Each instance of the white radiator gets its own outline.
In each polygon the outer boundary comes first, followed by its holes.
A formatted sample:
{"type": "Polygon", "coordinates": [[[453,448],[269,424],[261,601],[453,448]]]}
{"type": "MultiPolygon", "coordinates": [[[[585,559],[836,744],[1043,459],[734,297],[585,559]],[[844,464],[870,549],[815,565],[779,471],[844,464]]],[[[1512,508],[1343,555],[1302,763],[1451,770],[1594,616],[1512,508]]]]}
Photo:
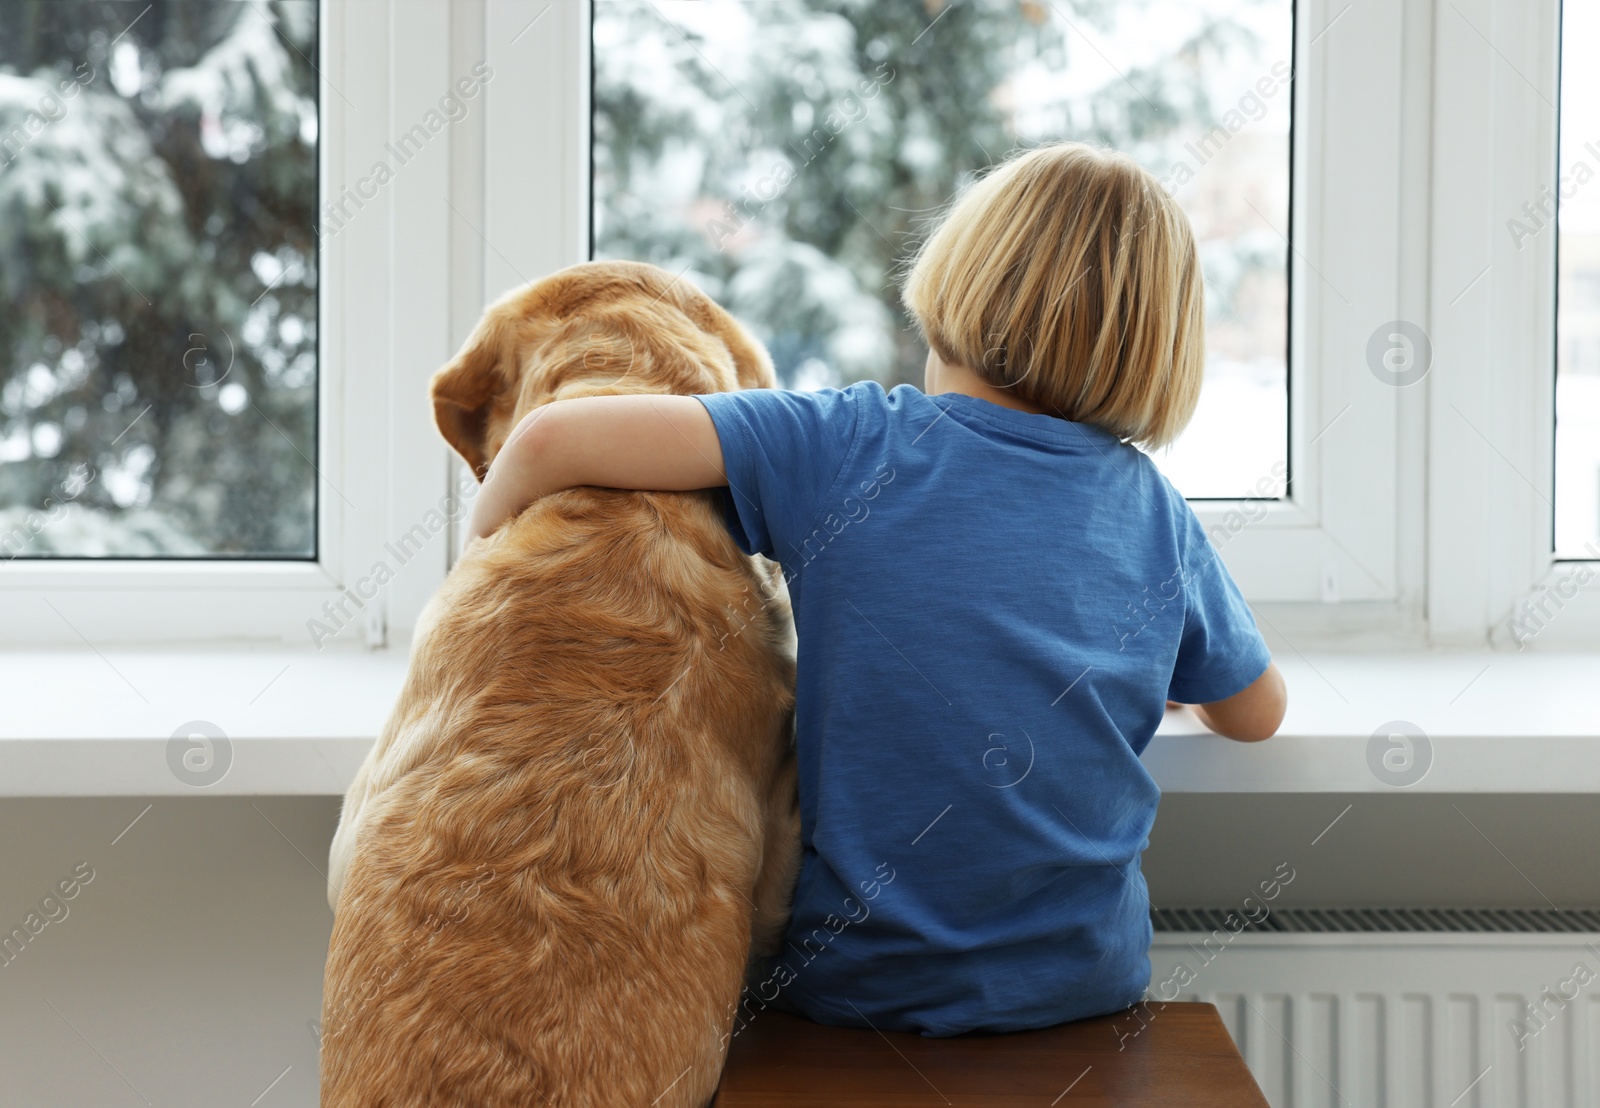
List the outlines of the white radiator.
{"type": "MultiPolygon", "coordinates": [[[[1209,918],[1210,932],[1157,932],[1152,950],[1152,997],[1214,1002],[1273,1108],[1593,1108],[1600,1106],[1600,927],[1554,934],[1581,921],[1570,913],[1515,913],[1523,917],[1546,916],[1545,933],[1495,929],[1517,925],[1504,912],[1481,915],[1491,925],[1478,933],[1247,931],[1235,935],[1209,918]]],[[[1273,922],[1296,913],[1275,913],[1273,922]]]]}

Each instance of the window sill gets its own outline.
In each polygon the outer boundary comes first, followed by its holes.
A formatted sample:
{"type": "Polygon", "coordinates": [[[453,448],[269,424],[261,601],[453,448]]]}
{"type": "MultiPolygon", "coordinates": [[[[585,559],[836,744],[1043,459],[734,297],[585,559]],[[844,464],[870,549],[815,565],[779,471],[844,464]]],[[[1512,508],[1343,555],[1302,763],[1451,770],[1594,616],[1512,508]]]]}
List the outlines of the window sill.
{"type": "MultiPolygon", "coordinates": [[[[210,649],[17,650],[0,653],[0,796],[342,795],[398,697],[408,659],[401,651],[254,649],[220,645],[210,649]],[[227,740],[216,744],[216,766],[228,762],[226,773],[209,785],[191,784],[205,774],[181,774],[169,765],[168,744],[196,721],[213,724],[227,740]]],[[[172,754],[179,764],[188,743],[180,737],[172,754]]]]}
{"type": "MultiPolygon", "coordinates": [[[[340,795],[347,787],[400,690],[407,659],[400,650],[374,652],[219,649],[0,652],[0,796],[340,795]],[[168,746],[179,727],[196,720],[214,724],[228,740],[218,744],[218,760],[232,758],[225,775],[211,785],[193,785],[169,765],[168,746]]],[[[1263,744],[1238,744],[1206,734],[1191,714],[1171,712],[1143,760],[1167,793],[1335,793],[1403,791],[1449,793],[1600,793],[1600,700],[1594,693],[1600,657],[1581,654],[1478,654],[1290,654],[1279,661],[1290,687],[1291,709],[1279,736],[1263,744]],[[1416,725],[1432,744],[1432,764],[1423,779],[1403,789],[1384,782],[1367,764],[1372,733],[1397,718],[1416,725]]]]}
{"type": "Polygon", "coordinates": [[[1474,793],[1600,793],[1600,654],[1488,652],[1436,653],[1418,652],[1284,654],[1277,659],[1288,685],[1290,708],[1278,735],[1263,744],[1237,743],[1209,734],[1189,712],[1170,712],[1143,759],[1163,791],[1179,793],[1356,793],[1387,792],[1474,793]],[[1399,722],[1412,724],[1426,737],[1432,756],[1421,779],[1403,786],[1404,775],[1381,770],[1384,750],[1399,749],[1386,738],[1399,722]]]}

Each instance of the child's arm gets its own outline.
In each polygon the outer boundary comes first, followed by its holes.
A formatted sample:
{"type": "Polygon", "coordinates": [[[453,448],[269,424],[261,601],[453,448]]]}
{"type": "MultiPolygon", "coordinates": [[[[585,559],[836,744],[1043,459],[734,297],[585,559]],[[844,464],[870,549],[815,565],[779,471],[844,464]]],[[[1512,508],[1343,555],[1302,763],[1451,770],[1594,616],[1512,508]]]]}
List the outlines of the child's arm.
{"type": "Polygon", "coordinates": [[[1227,738],[1247,742],[1261,741],[1273,736],[1282,722],[1286,707],[1286,686],[1274,662],[1270,663],[1262,675],[1242,691],[1221,701],[1193,706],[1197,717],[1212,731],[1227,738]]]}
{"type": "Polygon", "coordinates": [[[487,535],[539,497],[555,491],[581,486],[674,491],[719,487],[727,484],[720,441],[707,409],[693,397],[667,395],[589,397],[551,402],[526,415],[513,430],[487,472],[473,509],[469,534],[475,538],[487,535]]]}

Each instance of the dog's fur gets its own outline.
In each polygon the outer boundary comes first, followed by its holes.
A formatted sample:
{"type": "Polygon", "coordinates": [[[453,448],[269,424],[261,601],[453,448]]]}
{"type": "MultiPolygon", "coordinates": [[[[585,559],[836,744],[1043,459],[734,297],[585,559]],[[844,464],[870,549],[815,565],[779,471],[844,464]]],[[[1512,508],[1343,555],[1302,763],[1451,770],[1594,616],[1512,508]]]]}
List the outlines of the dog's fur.
{"type": "MultiPolygon", "coordinates": [[[[546,496],[466,552],[420,620],[401,698],[347,796],[331,854],[330,900],[337,912],[326,969],[321,1058],[324,1108],[433,1107],[700,1108],[715,1090],[750,953],[776,949],[799,856],[791,727],[793,662],[788,602],[772,565],[737,551],[711,493],[642,493],[583,488],[546,496]]],[[[431,381],[438,427],[480,478],[520,416],[553,399],[608,393],[698,393],[774,384],[768,355],[726,312],[686,283],[640,263],[589,263],[518,290],[491,307],[459,355],[431,381]]]]}

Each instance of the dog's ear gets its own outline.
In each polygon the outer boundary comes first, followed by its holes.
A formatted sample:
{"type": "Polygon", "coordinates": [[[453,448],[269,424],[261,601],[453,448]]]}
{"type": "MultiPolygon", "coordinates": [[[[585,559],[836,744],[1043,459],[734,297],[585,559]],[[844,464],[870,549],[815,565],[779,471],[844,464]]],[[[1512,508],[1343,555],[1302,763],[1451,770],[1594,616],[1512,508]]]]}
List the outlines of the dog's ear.
{"type": "Polygon", "coordinates": [[[733,358],[738,382],[741,388],[776,388],[777,382],[771,358],[764,346],[758,341],[735,319],[730,315],[728,319],[728,328],[720,335],[733,358]]]}
{"type": "Polygon", "coordinates": [[[447,442],[467,463],[478,480],[482,481],[489,463],[487,438],[489,417],[495,403],[509,387],[509,382],[501,367],[500,337],[495,328],[484,328],[475,332],[455,358],[433,376],[430,386],[436,425],[447,442]]]}
{"type": "Polygon", "coordinates": [[[703,294],[697,294],[697,303],[685,308],[702,330],[717,337],[727,349],[733,364],[738,388],[775,388],[777,383],[772,361],[765,347],[730,313],[703,294]]]}

